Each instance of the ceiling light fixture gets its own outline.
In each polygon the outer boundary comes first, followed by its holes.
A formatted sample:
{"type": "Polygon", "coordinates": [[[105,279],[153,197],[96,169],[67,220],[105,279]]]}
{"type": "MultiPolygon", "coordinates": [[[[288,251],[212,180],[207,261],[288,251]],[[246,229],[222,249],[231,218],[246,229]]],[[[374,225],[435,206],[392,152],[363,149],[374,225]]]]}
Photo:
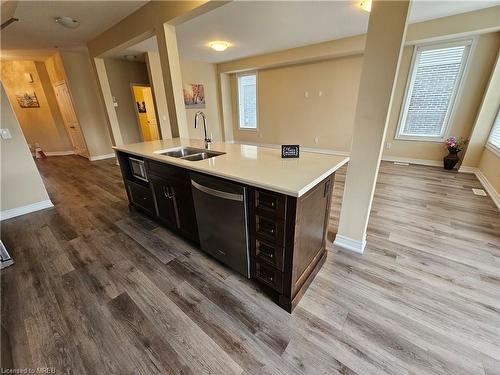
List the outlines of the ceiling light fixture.
{"type": "Polygon", "coordinates": [[[216,51],[219,52],[225,51],[230,45],[230,43],[226,41],[213,41],[209,43],[209,46],[216,51]]]}
{"type": "Polygon", "coordinates": [[[55,18],[55,22],[67,28],[73,29],[77,28],[80,24],[81,23],[77,20],[67,16],[60,16],[62,17],[57,17],[55,18]]]}
{"type": "Polygon", "coordinates": [[[137,58],[137,56],[135,55],[124,55],[123,57],[127,60],[131,61],[135,61],[137,58]]]}
{"type": "Polygon", "coordinates": [[[371,12],[372,4],[372,0],[363,0],[359,3],[359,7],[364,10],[368,12],[371,12]]]}

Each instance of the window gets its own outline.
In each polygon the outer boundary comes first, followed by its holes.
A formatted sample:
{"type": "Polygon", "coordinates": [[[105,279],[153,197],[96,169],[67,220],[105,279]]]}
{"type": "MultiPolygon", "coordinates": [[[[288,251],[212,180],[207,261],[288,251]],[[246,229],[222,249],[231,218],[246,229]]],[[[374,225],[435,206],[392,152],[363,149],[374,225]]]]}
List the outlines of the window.
{"type": "Polygon", "coordinates": [[[256,73],[247,74],[237,76],[238,90],[239,125],[239,129],[257,129],[257,77],[256,73]]]}
{"type": "Polygon", "coordinates": [[[435,45],[417,46],[414,53],[410,76],[402,109],[396,139],[409,139],[441,141],[446,135],[448,126],[463,76],[472,40],[435,45]]]}
{"type": "Polygon", "coordinates": [[[486,147],[500,156],[500,108],[499,111],[498,111],[491,130],[487,143],[486,147]]]}

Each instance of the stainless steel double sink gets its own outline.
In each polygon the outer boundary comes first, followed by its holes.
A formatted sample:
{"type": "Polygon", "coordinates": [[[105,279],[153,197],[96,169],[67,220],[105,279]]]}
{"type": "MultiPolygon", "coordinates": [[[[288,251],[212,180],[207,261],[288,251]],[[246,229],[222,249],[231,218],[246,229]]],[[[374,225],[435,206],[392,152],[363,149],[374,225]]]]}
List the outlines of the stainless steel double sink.
{"type": "Polygon", "coordinates": [[[179,147],[165,150],[160,150],[153,152],[156,154],[163,155],[190,161],[196,161],[208,159],[214,157],[225,154],[224,152],[221,152],[204,149],[200,149],[191,147],[179,147]]]}

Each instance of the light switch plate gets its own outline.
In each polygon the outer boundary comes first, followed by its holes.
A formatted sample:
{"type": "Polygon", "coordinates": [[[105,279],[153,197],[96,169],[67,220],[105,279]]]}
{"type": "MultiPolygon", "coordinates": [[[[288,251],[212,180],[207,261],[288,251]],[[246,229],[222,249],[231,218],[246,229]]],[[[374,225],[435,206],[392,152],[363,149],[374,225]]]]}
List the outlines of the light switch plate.
{"type": "Polygon", "coordinates": [[[3,129],[0,129],[0,135],[2,139],[11,139],[12,137],[9,129],[5,128],[1,128],[3,129]]]}

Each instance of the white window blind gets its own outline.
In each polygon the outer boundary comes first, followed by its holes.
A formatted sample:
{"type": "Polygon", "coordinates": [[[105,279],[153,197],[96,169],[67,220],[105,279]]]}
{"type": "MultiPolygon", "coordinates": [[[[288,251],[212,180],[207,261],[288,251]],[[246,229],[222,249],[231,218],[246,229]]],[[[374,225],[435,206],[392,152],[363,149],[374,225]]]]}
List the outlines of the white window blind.
{"type": "Polygon", "coordinates": [[[442,139],[445,135],[450,117],[457,95],[470,47],[471,40],[438,45],[417,47],[412,66],[410,81],[408,85],[400,120],[397,138],[424,138],[437,140],[442,139]]]}
{"type": "Polygon", "coordinates": [[[238,96],[239,118],[239,127],[242,129],[257,129],[257,78],[256,74],[246,74],[244,75],[238,76],[238,96]]]}
{"type": "Polygon", "coordinates": [[[499,155],[500,155],[500,108],[499,111],[498,111],[491,130],[487,143],[487,147],[494,151],[495,152],[499,155]]]}

